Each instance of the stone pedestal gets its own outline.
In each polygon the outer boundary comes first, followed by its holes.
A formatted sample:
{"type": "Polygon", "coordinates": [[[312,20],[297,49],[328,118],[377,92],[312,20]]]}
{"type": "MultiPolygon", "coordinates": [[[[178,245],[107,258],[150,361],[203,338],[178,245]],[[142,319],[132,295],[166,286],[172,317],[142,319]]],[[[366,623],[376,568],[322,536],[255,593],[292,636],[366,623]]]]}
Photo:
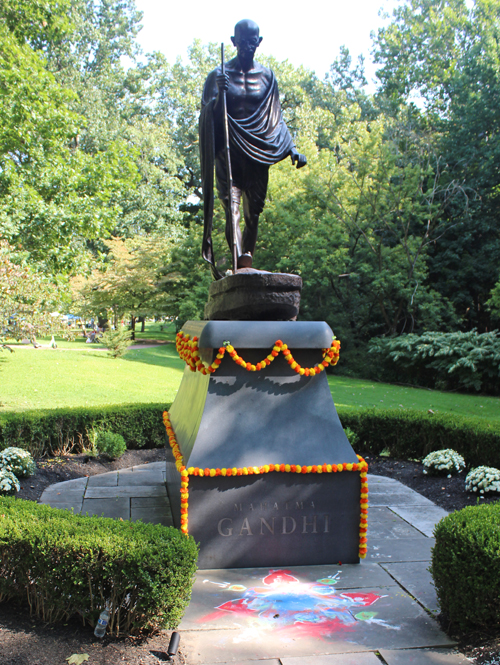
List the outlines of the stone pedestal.
{"type": "MultiPolygon", "coordinates": [[[[310,377],[297,375],[280,354],[271,365],[258,372],[250,372],[238,365],[226,354],[218,370],[207,377],[186,367],[179,391],[170,411],[170,419],[186,466],[204,469],[237,469],[270,465],[295,465],[352,464],[358,461],[344,433],[333,403],[325,372],[310,377]]],[[[283,566],[358,562],[360,507],[360,473],[344,471],[340,473],[295,473],[275,472],[247,475],[203,477],[189,475],[189,532],[200,545],[199,568],[283,566]]],[[[200,355],[210,364],[225,341],[229,341],[243,359],[255,364],[268,354],[278,338],[288,345],[295,359],[304,367],[311,367],[322,360],[321,349],[331,346],[332,333],[327,324],[318,322],[189,322],[183,332],[199,336],[200,355]]],[[[180,523],[179,514],[173,518],[180,523]]]]}
{"type": "Polygon", "coordinates": [[[298,275],[260,271],[249,268],[242,268],[236,273],[214,282],[210,285],[208,301],[205,307],[205,318],[209,320],[255,321],[281,321],[296,320],[299,311],[302,280],[298,275]]]}

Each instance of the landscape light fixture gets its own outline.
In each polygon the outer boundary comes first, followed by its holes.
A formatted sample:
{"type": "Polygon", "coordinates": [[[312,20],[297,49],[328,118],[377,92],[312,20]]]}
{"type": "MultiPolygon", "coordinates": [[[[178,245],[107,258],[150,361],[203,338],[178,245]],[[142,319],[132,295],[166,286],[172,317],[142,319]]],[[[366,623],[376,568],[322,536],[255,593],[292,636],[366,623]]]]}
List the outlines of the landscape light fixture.
{"type": "Polygon", "coordinates": [[[180,638],[180,634],[177,632],[173,632],[170,639],[169,645],[167,651],[167,655],[168,661],[171,661],[176,654],[179,646],[180,638]]]}

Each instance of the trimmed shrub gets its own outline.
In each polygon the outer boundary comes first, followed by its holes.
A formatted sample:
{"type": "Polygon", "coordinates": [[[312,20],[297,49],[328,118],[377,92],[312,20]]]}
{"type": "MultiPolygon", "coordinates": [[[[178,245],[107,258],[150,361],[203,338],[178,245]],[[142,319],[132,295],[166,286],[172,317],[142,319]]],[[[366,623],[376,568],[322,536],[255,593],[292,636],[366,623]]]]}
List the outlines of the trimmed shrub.
{"type": "Polygon", "coordinates": [[[121,326],[114,330],[109,328],[102,334],[101,341],[108,350],[108,355],[113,358],[118,358],[124,355],[128,348],[132,343],[132,335],[131,331],[121,326]]]}
{"type": "Polygon", "coordinates": [[[173,527],[75,515],[70,512],[14,498],[0,498],[0,600],[9,598],[28,599],[32,613],[49,623],[64,620],[76,614],[94,627],[107,602],[110,608],[109,633],[117,635],[177,627],[190,598],[197,557],[197,547],[192,537],[188,537],[173,527]]]}
{"type": "Polygon", "coordinates": [[[97,434],[96,441],[97,448],[99,452],[107,456],[111,459],[115,459],[120,457],[126,452],[126,444],[124,438],[119,434],[104,431],[97,434]]]}
{"type": "Polygon", "coordinates": [[[436,541],[432,552],[431,571],[442,612],[463,632],[479,627],[491,629],[500,626],[500,605],[498,601],[500,594],[500,502],[486,505],[469,507],[451,514],[440,521],[435,528],[436,541]]]}
{"type": "Polygon", "coordinates": [[[455,451],[451,449],[445,449],[443,450],[435,451],[426,456],[423,460],[423,473],[430,475],[446,475],[450,477],[455,474],[460,473],[465,469],[465,461],[463,457],[455,451]]]}
{"type": "Polygon", "coordinates": [[[11,471],[5,468],[0,469],[0,496],[9,496],[14,494],[20,490],[20,485],[18,480],[15,474],[11,471]]]}
{"type": "Polygon", "coordinates": [[[465,458],[469,467],[487,463],[500,468],[500,424],[478,418],[440,414],[430,414],[416,411],[392,409],[383,410],[375,409],[339,409],[338,413],[344,427],[349,427],[360,437],[359,452],[378,454],[387,449],[391,456],[407,459],[421,459],[433,451],[451,447],[465,458]]]}
{"type": "Polygon", "coordinates": [[[59,453],[80,452],[84,449],[92,447],[92,438],[95,431],[111,431],[122,435],[129,449],[162,447],[165,442],[165,430],[162,418],[163,411],[169,408],[170,404],[153,404],[149,403],[103,407],[70,408],[42,411],[9,412],[0,415],[0,450],[13,445],[30,451],[34,457],[59,453]]]}
{"type": "Polygon", "coordinates": [[[465,483],[465,489],[469,492],[478,492],[483,495],[486,492],[500,492],[500,470],[492,467],[480,466],[471,470],[467,475],[465,483]]]}
{"type": "Polygon", "coordinates": [[[26,478],[32,476],[36,471],[36,465],[31,454],[27,451],[16,447],[9,447],[0,452],[0,469],[4,469],[12,472],[18,478],[26,478]]]}

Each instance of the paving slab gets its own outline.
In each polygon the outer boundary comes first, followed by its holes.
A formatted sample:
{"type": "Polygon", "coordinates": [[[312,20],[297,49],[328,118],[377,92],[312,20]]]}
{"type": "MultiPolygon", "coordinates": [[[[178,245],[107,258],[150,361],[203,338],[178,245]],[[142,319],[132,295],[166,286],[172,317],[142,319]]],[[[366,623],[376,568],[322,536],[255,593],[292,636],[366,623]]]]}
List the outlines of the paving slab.
{"type": "Polygon", "coordinates": [[[161,524],[164,526],[173,526],[173,521],[170,507],[170,503],[167,497],[150,497],[136,498],[132,497],[130,500],[130,520],[135,521],[140,520],[145,523],[161,524]]]}
{"type": "Polygon", "coordinates": [[[134,471],[142,471],[150,469],[165,469],[166,462],[165,460],[161,460],[161,461],[145,463],[145,464],[138,465],[131,467],[134,471]]]}
{"type": "Polygon", "coordinates": [[[452,649],[427,649],[405,650],[392,650],[380,649],[380,653],[388,665],[470,665],[471,661],[461,654],[452,649]]]}
{"type": "Polygon", "coordinates": [[[52,505],[54,503],[66,502],[77,503],[83,499],[84,489],[72,489],[58,490],[57,485],[48,488],[45,490],[40,498],[40,503],[52,505]]]}
{"type": "Polygon", "coordinates": [[[416,561],[430,561],[431,557],[431,550],[434,545],[435,539],[423,536],[419,538],[382,539],[369,538],[368,543],[367,561],[386,563],[416,561]]]}
{"type": "Polygon", "coordinates": [[[140,508],[156,508],[161,507],[170,512],[170,502],[168,497],[165,493],[163,496],[134,497],[131,498],[131,507],[140,508]]]}
{"type": "MultiPolygon", "coordinates": [[[[311,663],[314,665],[381,665],[381,662],[374,652],[370,651],[371,652],[360,652],[353,654],[335,654],[315,656],[311,663]]],[[[291,657],[289,658],[281,658],[281,665],[304,665],[304,657],[291,657]]]]}
{"type": "Polygon", "coordinates": [[[76,514],[79,514],[81,512],[83,501],[83,497],[72,499],[67,499],[61,498],[56,500],[52,499],[49,501],[44,501],[40,500],[40,503],[48,505],[53,508],[68,510],[72,511],[76,514]]]}
{"type": "Polygon", "coordinates": [[[434,613],[439,613],[439,605],[432,577],[428,569],[430,565],[428,561],[423,562],[416,562],[385,564],[380,564],[401,586],[413,596],[428,610],[434,613]]]}
{"type": "Polygon", "coordinates": [[[57,491],[68,490],[84,489],[89,481],[89,477],[83,477],[66,481],[62,481],[53,485],[50,485],[45,491],[52,489],[57,487],[57,491]]]}
{"type": "Polygon", "coordinates": [[[425,497],[410,489],[401,485],[394,487],[390,486],[378,489],[374,489],[369,486],[369,499],[370,505],[374,507],[379,506],[419,506],[432,507],[436,505],[425,497]]]}
{"type": "Polygon", "coordinates": [[[421,508],[397,505],[399,506],[390,506],[391,510],[410,523],[417,529],[429,537],[433,537],[434,527],[438,522],[449,514],[446,510],[438,506],[434,505],[427,507],[423,511],[421,508]]]}
{"type": "Polygon", "coordinates": [[[394,479],[389,477],[376,475],[377,474],[372,474],[368,473],[368,481],[370,486],[387,485],[392,485],[394,486],[402,484],[394,479]]]}
{"type": "Polygon", "coordinates": [[[163,484],[163,476],[162,469],[149,468],[141,471],[139,470],[126,470],[118,472],[118,486],[141,486],[163,484]]]}
{"type": "Polygon", "coordinates": [[[107,487],[92,487],[88,488],[85,494],[85,499],[106,499],[120,497],[132,497],[166,496],[166,489],[164,485],[133,485],[135,486],[125,485],[127,486],[107,487]]]}
{"type": "Polygon", "coordinates": [[[100,516],[118,519],[130,519],[130,499],[127,497],[117,497],[119,498],[101,499],[84,499],[81,512],[85,515],[87,512],[89,516],[100,516]]]}
{"type": "Polygon", "coordinates": [[[369,542],[372,538],[379,539],[384,538],[388,539],[407,538],[422,538],[422,532],[418,530],[402,519],[389,520],[385,521],[373,521],[372,523],[368,515],[368,530],[367,534],[369,542]]]}
{"type": "Polygon", "coordinates": [[[370,523],[379,522],[384,522],[391,523],[396,522],[400,523],[405,521],[400,516],[396,514],[387,506],[383,506],[375,507],[369,504],[368,511],[368,520],[370,523]]]}
{"type": "Polygon", "coordinates": [[[117,471],[113,472],[109,472],[92,476],[88,480],[87,487],[113,487],[118,485],[118,472],[117,471]]]}

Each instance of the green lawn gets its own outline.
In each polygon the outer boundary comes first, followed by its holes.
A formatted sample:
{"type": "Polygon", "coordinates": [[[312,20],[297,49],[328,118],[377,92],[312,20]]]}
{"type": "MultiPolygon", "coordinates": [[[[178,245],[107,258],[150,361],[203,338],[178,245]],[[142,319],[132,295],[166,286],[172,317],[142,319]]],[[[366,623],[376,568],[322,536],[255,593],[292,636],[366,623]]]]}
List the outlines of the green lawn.
{"type": "MultiPolygon", "coordinates": [[[[0,412],[5,411],[81,406],[150,402],[171,402],[174,398],[181,379],[184,363],[177,357],[174,344],[163,344],[153,348],[131,349],[120,359],[111,359],[99,345],[87,345],[82,338],[72,342],[58,342],[58,349],[35,349],[31,347],[17,348],[13,354],[6,352],[0,353],[0,412]]],[[[432,410],[436,413],[452,413],[477,416],[492,420],[500,420],[500,398],[450,393],[403,387],[334,375],[329,375],[328,380],[336,406],[344,408],[363,407],[412,409],[422,411],[432,410]]],[[[160,330],[144,332],[145,337],[160,334],[160,330]]],[[[173,328],[165,333],[172,339],[175,334],[173,328]]]]}
{"type": "Polygon", "coordinates": [[[39,349],[27,348],[17,349],[12,355],[5,351],[0,356],[0,411],[99,405],[148,402],[171,402],[174,398],[181,379],[184,364],[177,356],[174,345],[168,345],[128,351],[122,359],[112,359],[96,345],[86,345],[82,350],[72,349],[39,349]]]}
{"type": "Polygon", "coordinates": [[[421,411],[431,410],[437,413],[447,413],[461,415],[482,417],[487,419],[500,421],[500,398],[430,390],[399,386],[359,379],[355,379],[342,376],[329,375],[328,380],[335,404],[339,407],[347,408],[358,407],[366,408],[371,407],[380,408],[411,409],[421,411]]]}

